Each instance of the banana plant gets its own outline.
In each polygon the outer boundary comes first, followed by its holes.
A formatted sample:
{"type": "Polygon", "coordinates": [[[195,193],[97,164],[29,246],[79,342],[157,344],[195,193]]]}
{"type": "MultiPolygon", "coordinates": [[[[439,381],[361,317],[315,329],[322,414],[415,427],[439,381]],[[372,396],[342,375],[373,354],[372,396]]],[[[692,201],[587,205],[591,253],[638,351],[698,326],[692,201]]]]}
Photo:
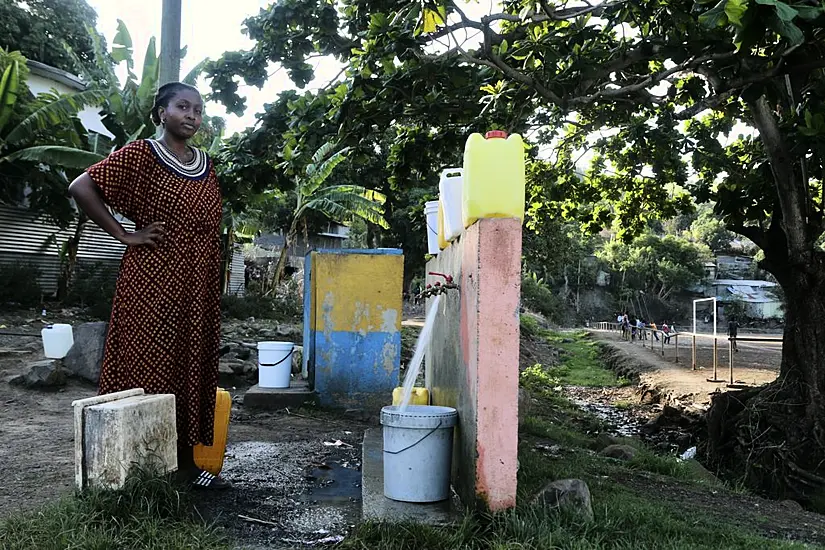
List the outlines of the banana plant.
{"type": "Polygon", "coordinates": [[[17,52],[8,53],[0,49],[0,56],[4,56],[5,66],[0,83],[0,163],[21,160],[32,161],[59,167],[76,168],[81,169],[87,167],[96,157],[75,154],[73,147],[35,145],[44,131],[59,127],[71,127],[74,123],[78,112],[88,106],[101,105],[105,99],[104,94],[96,90],[89,90],[71,94],[42,93],[26,104],[18,101],[21,95],[29,93],[26,85],[25,58],[17,52]],[[19,122],[12,125],[13,121],[22,118],[19,122]]]}
{"type": "Polygon", "coordinates": [[[388,225],[383,216],[383,204],[386,198],[376,191],[352,184],[328,185],[327,181],[337,166],[346,160],[349,148],[337,150],[337,143],[327,142],[316,151],[300,177],[295,177],[295,188],[296,202],[280,255],[274,278],[275,283],[280,281],[284,271],[289,247],[295,243],[300,225],[304,220],[308,213],[314,211],[322,214],[334,221],[343,222],[357,217],[387,229],[388,225]]]}

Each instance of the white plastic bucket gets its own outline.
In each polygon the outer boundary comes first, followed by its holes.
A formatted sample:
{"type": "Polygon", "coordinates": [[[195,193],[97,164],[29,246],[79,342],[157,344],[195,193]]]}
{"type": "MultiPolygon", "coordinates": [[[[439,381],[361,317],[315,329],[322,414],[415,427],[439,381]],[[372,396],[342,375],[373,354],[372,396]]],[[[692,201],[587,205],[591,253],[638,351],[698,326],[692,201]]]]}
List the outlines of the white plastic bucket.
{"type": "Polygon", "coordinates": [[[464,228],[462,213],[462,198],[463,172],[462,168],[447,168],[442,171],[439,183],[440,199],[443,205],[444,227],[444,237],[447,241],[451,241],[460,236],[464,228]]]}
{"type": "Polygon", "coordinates": [[[74,343],[72,326],[69,324],[54,324],[45,327],[41,331],[45,357],[53,359],[61,359],[65,357],[74,343]]]}
{"type": "Polygon", "coordinates": [[[383,432],[384,495],[393,500],[407,502],[435,502],[445,500],[450,497],[450,487],[453,440],[453,429],[457,422],[457,412],[454,408],[437,406],[409,405],[403,413],[398,406],[382,407],[381,420],[383,432]]]}
{"type": "Polygon", "coordinates": [[[258,342],[258,373],[259,387],[264,388],[289,388],[291,380],[292,356],[295,345],[290,342],[258,342]]]}
{"type": "Polygon", "coordinates": [[[438,243],[438,207],[439,201],[430,201],[425,203],[425,208],[424,210],[426,218],[427,234],[428,252],[432,255],[438,255],[440,251],[438,243]]]}

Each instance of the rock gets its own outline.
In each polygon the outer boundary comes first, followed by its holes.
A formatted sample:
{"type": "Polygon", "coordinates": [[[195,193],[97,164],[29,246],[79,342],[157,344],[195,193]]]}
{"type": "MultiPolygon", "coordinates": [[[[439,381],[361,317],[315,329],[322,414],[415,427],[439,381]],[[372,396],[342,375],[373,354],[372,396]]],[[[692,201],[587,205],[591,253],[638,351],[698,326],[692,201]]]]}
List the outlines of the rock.
{"type": "Polygon", "coordinates": [[[535,502],[543,504],[555,510],[567,510],[579,515],[588,521],[592,521],[594,517],[592,508],[590,491],[587,485],[584,481],[577,479],[565,479],[551,482],[537,495],[535,502]]]}
{"type": "Polygon", "coordinates": [[[599,454],[602,456],[627,461],[631,460],[636,456],[637,450],[631,446],[620,444],[613,444],[615,445],[610,445],[602,450],[599,454]]]}
{"type": "Polygon", "coordinates": [[[295,346],[293,351],[292,358],[292,363],[291,370],[292,374],[299,374],[302,372],[302,368],[303,346],[295,346]]]}
{"type": "Polygon", "coordinates": [[[33,338],[28,342],[27,342],[21,346],[23,350],[41,354],[42,357],[44,351],[42,339],[38,338],[38,339],[33,338]]]}
{"type": "Polygon", "coordinates": [[[606,433],[602,432],[597,437],[595,443],[595,450],[602,450],[614,445],[618,445],[620,444],[618,439],[606,433]]]}
{"type": "Polygon", "coordinates": [[[531,402],[531,398],[529,392],[524,388],[520,387],[518,391],[518,425],[521,426],[524,424],[525,419],[529,412],[531,402]]]}
{"type": "Polygon", "coordinates": [[[643,393],[639,402],[644,405],[649,405],[658,404],[660,401],[660,396],[657,390],[647,388],[643,393]]]}
{"type": "Polygon", "coordinates": [[[228,375],[234,374],[234,370],[232,364],[228,362],[221,360],[218,367],[218,372],[221,374],[230,374],[228,375]]]}
{"type": "Polygon", "coordinates": [[[66,375],[62,367],[60,360],[50,359],[40,361],[29,364],[27,373],[18,376],[10,380],[10,385],[21,386],[26,388],[37,389],[58,388],[66,385],[66,375]]]}
{"type": "Polygon", "coordinates": [[[661,431],[659,426],[657,422],[653,420],[641,426],[638,430],[643,434],[648,435],[652,435],[656,434],[661,431]]]}
{"type": "Polygon", "coordinates": [[[90,323],[83,323],[74,329],[74,344],[62,362],[70,375],[82,378],[94,384],[98,384],[102,363],[108,326],[108,322],[94,322],[90,323]]]}
{"type": "Polygon", "coordinates": [[[275,333],[277,336],[285,338],[291,341],[301,341],[303,333],[300,327],[292,325],[279,325],[275,333]]]}
{"type": "Polygon", "coordinates": [[[672,419],[676,419],[681,418],[682,414],[681,410],[675,407],[668,405],[664,405],[662,412],[662,416],[668,418],[672,419]]]}

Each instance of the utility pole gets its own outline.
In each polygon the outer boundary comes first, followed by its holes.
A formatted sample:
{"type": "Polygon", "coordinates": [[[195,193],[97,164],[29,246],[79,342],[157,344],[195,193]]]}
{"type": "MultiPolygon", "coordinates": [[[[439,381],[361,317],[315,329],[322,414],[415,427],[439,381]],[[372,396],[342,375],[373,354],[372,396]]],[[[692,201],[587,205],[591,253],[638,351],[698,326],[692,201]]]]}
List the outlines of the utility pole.
{"type": "Polygon", "coordinates": [[[181,6],[182,0],[163,0],[162,11],[161,48],[160,55],[159,86],[180,80],[181,24],[181,6]]]}

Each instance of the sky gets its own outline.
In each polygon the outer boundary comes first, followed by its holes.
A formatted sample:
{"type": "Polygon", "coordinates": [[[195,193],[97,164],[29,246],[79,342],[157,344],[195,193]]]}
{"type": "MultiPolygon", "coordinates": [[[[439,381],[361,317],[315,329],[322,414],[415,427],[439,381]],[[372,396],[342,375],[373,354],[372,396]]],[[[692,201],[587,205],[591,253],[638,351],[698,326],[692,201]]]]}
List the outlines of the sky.
{"type": "MultiPolygon", "coordinates": [[[[182,0],[181,46],[188,46],[187,56],[181,61],[181,76],[185,75],[204,58],[216,59],[227,51],[250,49],[255,44],[241,33],[244,19],[256,14],[273,0],[182,0]]],[[[123,20],[130,32],[133,42],[136,73],[140,74],[144,53],[151,37],[155,36],[159,52],[160,45],[162,0],[86,0],[98,13],[97,29],[106,37],[109,47],[116,33],[118,19],[123,20]]],[[[262,90],[241,85],[240,94],[246,97],[247,109],[242,118],[227,114],[222,105],[211,103],[207,104],[207,112],[213,116],[223,116],[227,121],[227,134],[232,134],[256,123],[255,113],[262,111],[264,104],[274,101],[278,93],[294,87],[284,71],[277,71],[273,69],[273,73],[262,90]]],[[[315,86],[323,86],[339,73],[341,67],[335,60],[323,59],[315,62],[316,74],[315,86]]],[[[477,16],[489,12],[493,0],[472,1],[468,6],[468,15],[477,16]]],[[[208,85],[203,78],[198,84],[202,91],[208,91],[208,85]]],[[[122,79],[125,74],[125,63],[118,73],[122,79]]]]}

